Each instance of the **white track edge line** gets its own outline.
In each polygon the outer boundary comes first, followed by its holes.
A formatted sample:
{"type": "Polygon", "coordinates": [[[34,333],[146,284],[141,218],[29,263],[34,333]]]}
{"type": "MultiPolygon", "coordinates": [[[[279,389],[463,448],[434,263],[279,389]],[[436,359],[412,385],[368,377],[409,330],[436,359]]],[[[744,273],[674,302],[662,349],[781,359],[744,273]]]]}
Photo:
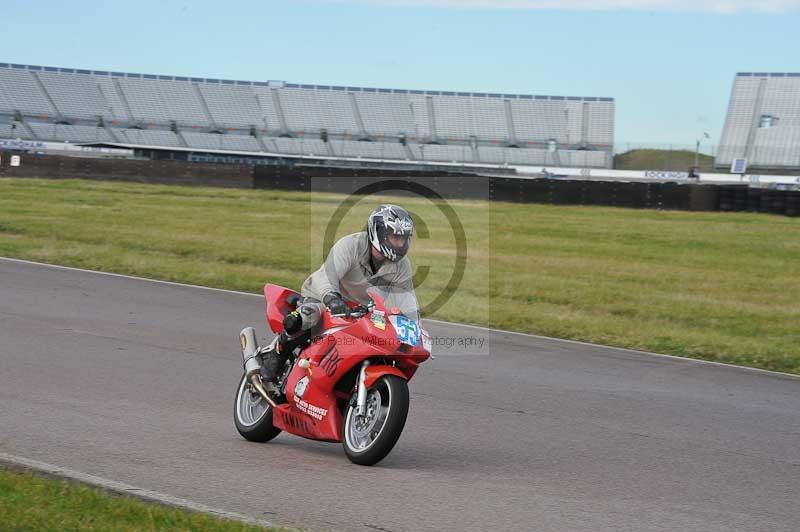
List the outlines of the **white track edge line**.
{"type": "Polygon", "coordinates": [[[182,287],[186,287],[211,291],[230,293],[260,298],[264,295],[238,291],[177,282],[148,278],[102,271],[53,264],[0,256],[0,260],[19,263],[41,266],[58,269],[88,273],[105,276],[122,278],[136,280],[182,287]]]}
{"type": "Polygon", "coordinates": [[[0,452],[0,463],[13,468],[43,473],[49,476],[73,480],[111,492],[165,505],[211,515],[221,518],[262,526],[276,527],[274,523],[264,520],[255,519],[244,515],[214,508],[198,503],[154,491],[144,489],[120,482],[115,481],[43,462],[15,455],[0,452]]]}
{"type": "MultiPolygon", "coordinates": [[[[752,367],[678,356],[633,349],[551,337],[492,328],[483,326],[453,322],[443,320],[424,318],[425,321],[430,322],[475,329],[502,334],[513,335],[555,342],[628,352],[637,354],[670,359],[704,365],[711,365],[749,371],[773,376],[788,377],[792,379],[800,379],[800,375],[752,367]]],[[[108,272],[79,268],[0,256],[0,260],[28,264],[53,268],[135,280],[212,291],[262,298],[264,295],[238,291],[148,278],[108,272]]]]}
{"type": "Polygon", "coordinates": [[[511,335],[515,335],[542,340],[583,346],[650,356],[670,359],[678,361],[703,365],[710,365],[765,374],[769,376],[786,377],[793,379],[800,379],[800,375],[777,371],[720,362],[645,351],[622,347],[610,346],[602,344],[597,344],[576,340],[557,338],[539,335],[504,330],[469,324],[463,324],[434,319],[422,318],[426,321],[477,329],[502,334],[511,335]]]}

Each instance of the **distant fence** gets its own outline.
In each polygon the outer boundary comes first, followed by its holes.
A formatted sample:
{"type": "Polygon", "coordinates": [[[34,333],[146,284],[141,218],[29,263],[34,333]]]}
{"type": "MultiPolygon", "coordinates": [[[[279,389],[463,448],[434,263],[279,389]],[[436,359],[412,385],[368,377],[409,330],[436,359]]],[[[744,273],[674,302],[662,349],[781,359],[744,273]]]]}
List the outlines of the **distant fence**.
{"type": "Polygon", "coordinates": [[[718,208],[722,211],[744,211],[768,213],[791,216],[800,216],[800,191],[790,191],[759,188],[753,188],[742,186],[720,186],[718,208]]]}
{"type": "Polygon", "coordinates": [[[21,154],[22,164],[17,167],[10,166],[11,153],[1,153],[0,158],[0,177],[39,177],[61,179],[90,179],[131,181],[135,182],[186,185],[196,185],[247,188],[253,187],[253,167],[245,165],[190,163],[177,161],[83,158],[66,156],[21,154]]]}
{"type": "Polygon", "coordinates": [[[560,205],[585,205],[674,210],[705,211],[751,211],[793,216],[800,216],[800,191],[751,188],[746,185],[714,185],[666,182],[639,182],[503,177],[441,171],[412,172],[377,168],[342,168],[295,165],[281,166],[260,166],[192,163],[181,161],[163,161],[108,159],[87,159],[57,156],[22,155],[23,163],[18,167],[11,167],[9,154],[4,153],[0,159],[0,177],[76,178],[130,181],[152,183],[311,191],[325,191],[351,194],[378,178],[390,177],[399,182],[434,182],[450,192],[450,197],[524,203],[536,203],[560,205]]]}
{"type": "Polygon", "coordinates": [[[760,189],[742,185],[721,185],[663,182],[635,182],[568,179],[526,179],[515,177],[490,177],[479,175],[436,173],[411,175],[407,172],[372,169],[255,167],[254,186],[258,188],[304,191],[330,192],[352,194],[373,181],[375,177],[406,177],[409,182],[431,179],[455,196],[467,199],[486,199],[486,181],[489,180],[489,199],[495,201],[565,205],[610,206],[615,207],[699,211],[749,211],[794,216],[800,215],[800,191],[760,189]]]}
{"type": "Polygon", "coordinates": [[[614,169],[675,171],[686,171],[693,166],[699,172],[728,171],[734,159],[746,159],[748,172],[763,174],[783,174],[800,175],[800,145],[789,143],[785,146],[741,145],[713,145],[703,141],[700,145],[656,144],[648,144],[625,142],[615,142],[614,169]]]}

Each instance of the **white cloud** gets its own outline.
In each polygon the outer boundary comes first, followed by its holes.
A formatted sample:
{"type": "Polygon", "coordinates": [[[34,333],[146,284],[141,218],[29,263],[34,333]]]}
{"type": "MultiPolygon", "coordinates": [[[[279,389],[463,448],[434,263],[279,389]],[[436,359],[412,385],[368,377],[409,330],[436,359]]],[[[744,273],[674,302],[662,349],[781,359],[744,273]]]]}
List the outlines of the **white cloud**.
{"type": "MultiPolygon", "coordinates": [[[[469,9],[473,8],[488,9],[537,9],[599,11],[633,10],[642,11],[699,12],[724,13],[751,12],[764,13],[782,13],[800,10],[800,0],[361,0],[361,3],[379,4],[401,6],[422,6],[469,9]]],[[[343,0],[333,0],[342,3],[353,1],[343,0]]]]}

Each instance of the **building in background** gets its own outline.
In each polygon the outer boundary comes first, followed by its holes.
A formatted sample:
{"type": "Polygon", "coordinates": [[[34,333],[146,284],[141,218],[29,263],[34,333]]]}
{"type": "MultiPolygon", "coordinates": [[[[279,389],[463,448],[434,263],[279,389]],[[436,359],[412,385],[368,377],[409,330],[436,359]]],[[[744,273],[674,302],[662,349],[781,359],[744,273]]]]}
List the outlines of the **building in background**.
{"type": "Polygon", "coordinates": [[[750,172],[783,172],[800,170],[800,73],[739,73],[735,77],[726,119],[715,164],[719,168],[739,173],[750,172]]]}
{"type": "Polygon", "coordinates": [[[0,138],[81,143],[129,148],[154,148],[179,151],[188,159],[230,153],[299,155],[319,157],[493,165],[540,165],[574,167],[611,168],[613,164],[614,106],[613,98],[503,94],[371,88],[245,81],[99,71],[0,63],[0,138]]]}

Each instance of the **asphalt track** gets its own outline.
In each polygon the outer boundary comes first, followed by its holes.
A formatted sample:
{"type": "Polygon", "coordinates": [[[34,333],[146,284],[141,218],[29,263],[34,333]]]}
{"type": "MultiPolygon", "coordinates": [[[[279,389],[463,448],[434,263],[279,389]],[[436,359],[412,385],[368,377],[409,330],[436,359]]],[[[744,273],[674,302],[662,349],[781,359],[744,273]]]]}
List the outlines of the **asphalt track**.
{"type": "Polygon", "coordinates": [[[44,266],[0,259],[0,453],[24,457],[278,524],[317,530],[358,531],[444,530],[643,531],[800,530],[800,379],[783,375],[436,322],[426,324],[437,338],[474,338],[474,346],[441,348],[438,357],[422,368],[410,385],[412,405],[404,434],[392,454],[378,466],[369,469],[348,463],[339,444],[325,444],[282,435],[268,445],[245,442],[232,427],[232,402],[241,367],[237,335],[243,325],[254,324],[264,336],[263,300],[252,296],[44,266]]]}

